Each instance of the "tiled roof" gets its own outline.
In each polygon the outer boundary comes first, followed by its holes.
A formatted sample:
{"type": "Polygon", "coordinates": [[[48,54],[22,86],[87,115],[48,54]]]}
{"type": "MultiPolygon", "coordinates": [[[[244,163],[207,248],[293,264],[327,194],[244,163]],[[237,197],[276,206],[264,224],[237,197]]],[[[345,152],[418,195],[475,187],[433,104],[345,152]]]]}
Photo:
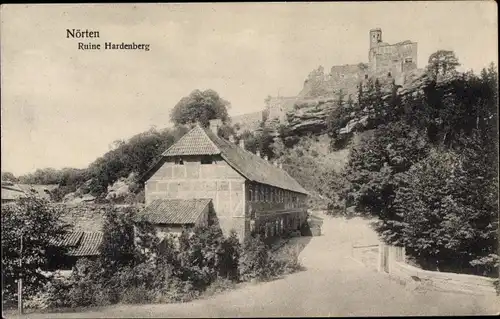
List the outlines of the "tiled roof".
{"type": "Polygon", "coordinates": [[[192,130],[187,133],[178,141],[174,144],[161,155],[166,156],[191,155],[213,155],[221,153],[214,143],[205,137],[203,133],[203,130],[200,126],[196,125],[192,130]]]}
{"type": "Polygon", "coordinates": [[[68,248],[67,255],[79,257],[84,256],[94,256],[99,255],[99,247],[102,241],[103,236],[101,232],[70,232],[65,235],[61,240],[56,241],[52,240],[51,244],[58,247],[64,247],[68,248]]]}
{"type": "Polygon", "coordinates": [[[79,245],[69,250],[68,255],[73,256],[81,257],[82,256],[96,256],[100,254],[99,249],[102,242],[103,236],[102,232],[85,232],[81,238],[79,245]]]}
{"type": "Polygon", "coordinates": [[[155,200],[143,210],[139,213],[139,217],[143,217],[148,221],[154,224],[194,224],[198,219],[204,210],[210,203],[211,199],[191,199],[187,200],[179,199],[158,199],[155,200]]]}
{"type": "Polygon", "coordinates": [[[82,232],[71,232],[64,234],[61,239],[57,240],[52,239],[49,244],[59,247],[73,247],[77,245],[84,233],[82,232]]]}
{"type": "Polygon", "coordinates": [[[166,157],[184,155],[211,155],[220,154],[232,167],[249,180],[260,183],[300,193],[307,194],[307,191],[294,179],[286,172],[262,158],[250,152],[245,150],[234,144],[219,137],[209,130],[197,125],[175,144],[162,154],[166,157]]]}

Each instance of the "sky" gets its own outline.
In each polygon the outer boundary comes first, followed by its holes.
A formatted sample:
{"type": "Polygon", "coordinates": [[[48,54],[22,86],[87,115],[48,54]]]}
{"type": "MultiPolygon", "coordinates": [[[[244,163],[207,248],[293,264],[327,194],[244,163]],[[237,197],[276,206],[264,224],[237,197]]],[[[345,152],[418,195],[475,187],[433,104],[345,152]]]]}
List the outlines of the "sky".
{"type": "Polygon", "coordinates": [[[234,3],[57,5],[3,5],[0,12],[1,74],[1,169],[18,175],[49,167],[57,168],[70,167],[83,168],[108,151],[113,141],[129,138],[154,126],[161,129],[170,125],[170,111],[180,99],[196,89],[213,89],[232,104],[228,114],[235,115],[262,110],[267,95],[292,96],[298,94],[309,72],[321,65],[327,70],[336,65],[364,62],[368,61],[369,29],[382,28],[384,42],[392,43],[408,40],[418,42],[418,67],[424,67],[430,54],[440,49],[454,50],[462,65],[461,69],[478,71],[492,62],[498,64],[497,17],[496,3],[492,1],[417,2],[234,3]],[[150,51],[136,50],[78,50],[78,42],[100,44],[104,47],[104,42],[150,44],[150,51]],[[67,39],[67,28],[100,32],[98,39],[67,39]]]}

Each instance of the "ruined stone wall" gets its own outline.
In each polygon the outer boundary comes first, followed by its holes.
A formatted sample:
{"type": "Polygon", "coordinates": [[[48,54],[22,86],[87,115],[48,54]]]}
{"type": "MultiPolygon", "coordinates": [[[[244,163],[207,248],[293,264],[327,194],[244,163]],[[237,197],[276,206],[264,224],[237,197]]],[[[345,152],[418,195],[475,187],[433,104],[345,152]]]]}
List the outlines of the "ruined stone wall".
{"type": "Polygon", "coordinates": [[[298,97],[271,97],[267,105],[269,112],[268,120],[278,119],[280,122],[284,122],[286,118],[286,112],[292,110],[295,103],[298,97]]]}
{"type": "Polygon", "coordinates": [[[370,51],[370,61],[371,71],[373,74],[390,72],[394,76],[401,74],[402,72],[406,72],[417,68],[417,43],[409,41],[406,41],[401,43],[392,45],[384,45],[372,48],[370,51]]]}
{"type": "Polygon", "coordinates": [[[150,204],[154,199],[178,199],[211,198],[213,203],[214,209],[224,234],[227,235],[231,229],[235,229],[240,237],[243,238],[248,229],[248,222],[245,215],[245,179],[236,171],[231,167],[220,157],[213,157],[215,161],[211,164],[201,164],[201,157],[197,156],[188,156],[183,157],[184,165],[178,165],[172,160],[163,164],[161,168],[145,183],[145,197],[146,205],[150,204]]]}

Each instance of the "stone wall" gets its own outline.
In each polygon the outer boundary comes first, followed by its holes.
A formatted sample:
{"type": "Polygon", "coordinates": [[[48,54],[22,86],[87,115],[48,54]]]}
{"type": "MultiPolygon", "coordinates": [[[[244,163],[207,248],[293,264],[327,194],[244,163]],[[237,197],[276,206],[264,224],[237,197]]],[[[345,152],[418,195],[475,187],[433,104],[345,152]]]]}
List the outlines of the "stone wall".
{"type": "Polygon", "coordinates": [[[416,68],[417,68],[417,43],[409,41],[404,42],[392,45],[384,45],[375,47],[370,50],[370,68],[372,73],[386,73],[391,72],[395,77],[403,72],[407,72],[416,68]]]}
{"type": "Polygon", "coordinates": [[[423,285],[427,288],[443,291],[456,292],[480,295],[491,295],[495,294],[494,281],[496,279],[487,277],[473,275],[443,272],[430,271],[421,269],[410,265],[406,263],[406,257],[403,247],[398,247],[381,244],[379,250],[379,265],[378,270],[387,272],[392,277],[407,283],[423,285]],[[386,267],[383,266],[386,262],[386,267]]]}
{"type": "Polygon", "coordinates": [[[293,110],[294,105],[297,100],[297,97],[271,97],[267,102],[266,106],[269,111],[269,117],[268,115],[269,120],[277,119],[281,122],[285,121],[287,112],[293,110]]]}

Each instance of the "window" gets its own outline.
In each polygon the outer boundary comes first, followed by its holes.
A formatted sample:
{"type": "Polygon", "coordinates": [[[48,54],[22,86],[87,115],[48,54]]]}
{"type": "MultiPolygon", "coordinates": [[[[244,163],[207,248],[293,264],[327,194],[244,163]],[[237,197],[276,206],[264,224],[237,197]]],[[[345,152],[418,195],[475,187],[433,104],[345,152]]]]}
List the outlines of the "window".
{"type": "Polygon", "coordinates": [[[176,158],[175,160],[175,164],[178,165],[183,165],[184,163],[182,158],[176,158]]]}
{"type": "Polygon", "coordinates": [[[412,63],[412,58],[410,57],[406,57],[408,58],[405,58],[404,62],[407,63],[412,63]]]}
{"type": "Polygon", "coordinates": [[[365,74],[364,78],[367,79],[368,79],[368,74],[365,74]]]}
{"type": "Polygon", "coordinates": [[[388,72],[387,76],[390,77],[391,77],[391,72],[388,72]]]}
{"type": "Polygon", "coordinates": [[[260,199],[259,187],[257,184],[255,188],[255,193],[254,197],[256,202],[258,202],[260,199]]]}
{"type": "Polygon", "coordinates": [[[254,201],[253,196],[253,191],[250,185],[249,190],[249,201],[252,202],[254,201]]]}
{"type": "Polygon", "coordinates": [[[210,156],[203,156],[201,159],[201,164],[212,164],[213,162],[212,157],[210,156]]]}

